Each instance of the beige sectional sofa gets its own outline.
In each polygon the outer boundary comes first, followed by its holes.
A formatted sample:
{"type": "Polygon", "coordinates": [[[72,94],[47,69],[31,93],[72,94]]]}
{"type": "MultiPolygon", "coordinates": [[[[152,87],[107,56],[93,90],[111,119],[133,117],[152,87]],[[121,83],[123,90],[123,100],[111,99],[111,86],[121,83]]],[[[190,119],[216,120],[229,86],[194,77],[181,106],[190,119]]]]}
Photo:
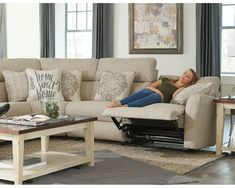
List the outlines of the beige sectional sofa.
{"type": "MultiPolygon", "coordinates": [[[[92,116],[97,116],[99,120],[95,122],[95,138],[99,139],[119,141],[126,141],[127,138],[123,132],[117,129],[110,117],[116,114],[117,117],[125,117],[128,113],[133,116],[133,112],[136,117],[151,119],[176,119],[180,121],[183,129],[184,127],[184,147],[194,149],[210,146],[215,144],[215,105],[212,101],[212,98],[219,94],[218,90],[212,95],[206,95],[198,94],[191,96],[185,105],[171,104],[155,104],[145,107],[137,109],[133,108],[113,109],[106,109],[105,107],[110,101],[95,101],[94,98],[100,83],[102,73],[106,71],[120,72],[131,71],[135,72],[135,75],[130,94],[142,88],[157,79],[156,60],[153,58],[114,58],[92,59],[52,59],[48,58],[42,59],[0,59],[0,105],[5,104],[8,100],[2,71],[7,70],[19,72],[25,71],[28,68],[43,70],[61,69],[62,70],[78,70],[82,71],[81,95],[81,101],[60,101],[62,113],[92,116]]],[[[35,113],[41,112],[41,108],[40,101],[22,101],[18,102],[9,102],[11,105],[10,111],[5,116],[12,116],[35,113]]],[[[199,81],[203,82],[213,82],[219,89],[219,83],[218,78],[204,78],[199,81]]],[[[73,137],[83,136],[81,132],[68,132],[67,135],[73,137]]]]}

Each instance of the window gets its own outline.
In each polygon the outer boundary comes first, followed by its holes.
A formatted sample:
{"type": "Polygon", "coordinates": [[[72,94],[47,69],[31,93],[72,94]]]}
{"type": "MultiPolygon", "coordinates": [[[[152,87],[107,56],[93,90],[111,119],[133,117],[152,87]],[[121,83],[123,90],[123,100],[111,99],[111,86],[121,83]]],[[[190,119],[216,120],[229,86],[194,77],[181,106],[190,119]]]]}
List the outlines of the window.
{"type": "Polygon", "coordinates": [[[224,74],[235,74],[235,4],[222,4],[222,29],[221,36],[222,34],[221,40],[222,38],[221,45],[222,43],[221,50],[221,73],[224,74]]]}
{"type": "Polygon", "coordinates": [[[93,7],[92,3],[74,3],[70,4],[68,3],[65,8],[66,18],[65,26],[66,30],[65,44],[66,44],[65,50],[65,54],[67,58],[91,58],[92,56],[92,11],[93,7]]]}

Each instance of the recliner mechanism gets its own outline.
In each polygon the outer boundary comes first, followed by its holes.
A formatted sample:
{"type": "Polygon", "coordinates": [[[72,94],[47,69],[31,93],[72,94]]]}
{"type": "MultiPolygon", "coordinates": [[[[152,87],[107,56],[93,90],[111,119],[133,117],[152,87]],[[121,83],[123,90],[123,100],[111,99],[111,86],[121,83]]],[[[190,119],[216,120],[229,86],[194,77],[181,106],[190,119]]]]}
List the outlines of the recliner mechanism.
{"type": "Polygon", "coordinates": [[[141,144],[157,142],[165,142],[172,143],[183,144],[184,139],[184,131],[178,127],[178,124],[176,120],[154,120],[146,119],[126,118],[122,118],[118,121],[115,117],[111,117],[111,118],[119,130],[122,130],[130,140],[130,143],[136,143],[141,144]]]}

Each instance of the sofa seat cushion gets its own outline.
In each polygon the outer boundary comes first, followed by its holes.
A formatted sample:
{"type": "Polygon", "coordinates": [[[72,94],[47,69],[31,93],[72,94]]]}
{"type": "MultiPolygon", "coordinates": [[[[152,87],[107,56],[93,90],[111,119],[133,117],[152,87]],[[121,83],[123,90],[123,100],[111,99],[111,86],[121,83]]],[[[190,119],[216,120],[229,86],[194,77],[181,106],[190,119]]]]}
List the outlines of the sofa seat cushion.
{"type": "Polygon", "coordinates": [[[103,121],[112,121],[110,117],[104,117],[102,116],[103,112],[105,109],[106,105],[110,103],[110,101],[75,101],[71,102],[68,102],[65,108],[65,113],[68,114],[80,115],[89,116],[94,116],[98,118],[98,120],[103,121]]]}
{"type": "MultiPolygon", "coordinates": [[[[33,113],[42,113],[42,108],[41,101],[37,100],[38,101],[27,101],[29,105],[30,104],[32,112],[33,113]]],[[[65,114],[65,110],[64,110],[68,102],[66,101],[60,101],[59,104],[60,109],[60,113],[65,114]]]]}
{"type": "Polygon", "coordinates": [[[126,107],[110,108],[106,108],[103,114],[103,116],[125,118],[130,118],[147,119],[166,120],[178,120],[180,116],[184,114],[185,107],[183,105],[160,103],[156,103],[158,104],[154,104],[143,107],[126,107]]]}
{"type": "MultiPolygon", "coordinates": [[[[32,110],[30,104],[26,101],[23,101],[19,102],[9,102],[10,106],[10,108],[8,112],[1,117],[2,118],[10,117],[14,116],[18,116],[22,115],[31,114],[32,112],[32,110]]],[[[1,106],[5,104],[7,103],[0,103],[0,107],[1,106]]]]}

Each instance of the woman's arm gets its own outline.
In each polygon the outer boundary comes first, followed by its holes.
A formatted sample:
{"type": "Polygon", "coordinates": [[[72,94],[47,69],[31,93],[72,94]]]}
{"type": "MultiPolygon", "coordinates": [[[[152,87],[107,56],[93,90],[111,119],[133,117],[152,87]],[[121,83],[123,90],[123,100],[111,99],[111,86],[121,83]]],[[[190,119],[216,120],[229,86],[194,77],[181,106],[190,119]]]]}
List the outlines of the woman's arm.
{"type": "Polygon", "coordinates": [[[162,84],[162,80],[157,80],[159,81],[156,81],[148,85],[149,86],[155,88],[156,88],[160,85],[162,84]]]}

